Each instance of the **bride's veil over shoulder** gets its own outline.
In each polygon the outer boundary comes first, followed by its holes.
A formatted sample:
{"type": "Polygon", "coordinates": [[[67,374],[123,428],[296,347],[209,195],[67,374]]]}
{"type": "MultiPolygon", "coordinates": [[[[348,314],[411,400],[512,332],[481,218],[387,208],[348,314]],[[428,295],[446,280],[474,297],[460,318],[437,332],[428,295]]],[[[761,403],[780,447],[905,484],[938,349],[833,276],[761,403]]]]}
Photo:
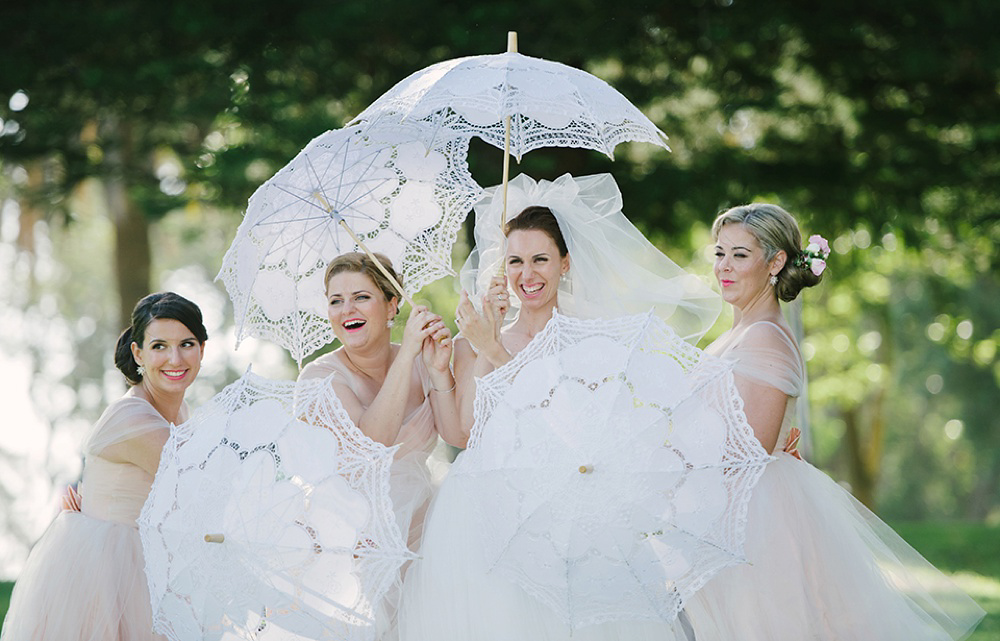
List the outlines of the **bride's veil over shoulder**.
{"type": "MultiPolygon", "coordinates": [[[[522,173],[509,182],[507,201],[508,220],[530,205],[546,206],[554,213],[566,241],[570,257],[570,268],[559,289],[559,308],[562,313],[582,318],[612,317],[647,312],[651,308],[685,340],[694,343],[714,324],[722,308],[722,300],[702,279],[685,271],[649,242],[624,215],[622,195],[612,176],[605,174],[575,178],[567,173],[554,181],[536,181],[522,173]]],[[[477,304],[491,279],[498,271],[505,247],[501,225],[503,195],[500,187],[492,187],[476,207],[475,232],[476,246],[461,270],[461,284],[477,304]]],[[[518,304],[516,297],[511,297],[512,307],[518,304]]]]}

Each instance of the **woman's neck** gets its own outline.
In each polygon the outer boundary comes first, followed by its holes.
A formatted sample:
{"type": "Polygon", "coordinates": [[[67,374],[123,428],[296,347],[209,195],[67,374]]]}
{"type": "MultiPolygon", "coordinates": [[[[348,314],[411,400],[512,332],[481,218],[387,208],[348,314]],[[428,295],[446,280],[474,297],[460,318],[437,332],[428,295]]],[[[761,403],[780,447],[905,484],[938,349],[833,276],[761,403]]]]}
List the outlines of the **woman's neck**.
{"type": "Polygon", "coordinates": [[[532,310],[522,307],[519,312],[516,320],[510,329],[531,337],[542,331],[552,317],[557,305],[554,302],[541,308],[532,310]]]}
{"type": "Polygon", "coordinates": [[[360,348],[350,348],[345,345],[340,350],[348,364],[360,373],[375,381],[383,382],[393,361],[394,353],[391,342],[387,340],[373,346],[360,348]]]}
{"type": "Polygon", "coordinates": [[[734,313],[733,328],[743,327],[762,320],[774,320],[782,318],[780,305],[776,296],[771,288],[766,288],[757,296],[741,308],[734,306],[734,313]]]}
{"type": "Polygon", "coordinates": [[[184,397],[183,393],[179,394],[166,394],[154,391],[142,383],[132,387],[132,392],[136,397],[144,399],[152,405],[163,418],[172,424],[177,425],[179,421],[181,409],[183,407],[184,397]]]}

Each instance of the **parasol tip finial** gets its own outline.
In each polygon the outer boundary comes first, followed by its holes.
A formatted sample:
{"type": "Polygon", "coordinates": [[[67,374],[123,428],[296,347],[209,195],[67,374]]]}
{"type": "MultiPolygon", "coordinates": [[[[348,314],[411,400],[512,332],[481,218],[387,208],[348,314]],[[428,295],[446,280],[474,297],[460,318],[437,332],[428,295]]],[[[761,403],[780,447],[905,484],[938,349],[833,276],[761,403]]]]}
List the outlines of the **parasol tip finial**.
{"type": "Polygon", "coordinates": [[[206,534],[204,537],[205,542],[212,543],[223,543],[225,540],[225,536],[219,532],[215,534],[206,534]]]}
{"type": "Polygon", "coordinates": [[[578,469],[581,474],[585,474],[592,473],[594,468],[593,469],[593,465],[581,465],[578,469]]]}
{"type": "Polygon", "coordinates": [[[518,53],[517,40],[517,31],[508,31],[507,38],[508,44],[507,53],[518,53]]]}

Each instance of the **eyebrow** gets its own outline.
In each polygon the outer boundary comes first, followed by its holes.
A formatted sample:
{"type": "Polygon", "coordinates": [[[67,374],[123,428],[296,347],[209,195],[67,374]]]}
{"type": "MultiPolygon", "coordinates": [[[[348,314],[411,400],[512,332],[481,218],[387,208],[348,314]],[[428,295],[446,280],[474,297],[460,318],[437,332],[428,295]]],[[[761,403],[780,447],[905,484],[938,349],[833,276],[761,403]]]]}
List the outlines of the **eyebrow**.
{"type": "MultiPolygon", "coordinates": [[[[169,343],[169,339],[154,337],[147,337],[147,341],[149,344],[158,343],[169,343]]],[[[189,340],[198,340],[192,335],[184,338],[178,339],[179,342],[183,342],[189,340]]]]}
{"type": "MultiPolygon", "coordinates": [[[[371,294],[370,290],[361,289],[363,290],[357,290],[351,293],[351,295],[355,295],[364,293],[367,294],[371,294]]],[[[337,292],[334,293],[328,294],[329,298],[340,296],[338,297],[343,297],[343,294],[337,292]]]]}
{"type": "MultiPolygon", "coordinates": [[[[753,250],[749,248],[742,246],[735,246],[731,249],[736,250],[741,249],[749,252],[753,250]]],[[[720,250],[724,249],[722,246],[717,244],[715,249],[720,249],[720,250]]]]}

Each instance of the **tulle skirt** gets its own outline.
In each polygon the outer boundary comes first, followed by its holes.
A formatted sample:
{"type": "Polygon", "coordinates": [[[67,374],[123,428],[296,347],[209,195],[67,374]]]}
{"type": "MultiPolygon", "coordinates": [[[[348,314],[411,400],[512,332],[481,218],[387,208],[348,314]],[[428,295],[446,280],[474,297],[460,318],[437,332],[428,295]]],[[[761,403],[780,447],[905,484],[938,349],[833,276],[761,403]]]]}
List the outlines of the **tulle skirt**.
{"type": "Polygon", "coordinates": [[[436,496],[430,509],[420,550],[420,558],[412,563],[405,576],[399,614],[399,640],[405,641],[670,641],[686,639],[682,625],[647,622],[606,623],[573,630],[554,612],[531,597],[517,585],[497,574],[488,572],[483,552],[482,536],[475,509],[477,503],[490,500],[471,491],[467,478],[455,474],[465,455],[460,455],[436,496]]]}
{"type": "Polygon", "coordinates": [[[22,572],[15,585],[2,631],[3,641],[165,641],[165,637],[153,633],[150,602],[139,535],[134,525],[96,519],[74,511],[64,511],[59,514],[33,549],[22,572]]]}
{"type": "MultiPolygon", "coordinates": [[[[428,453],[418,450],[395,461],[390,470],[390,495],[397,524],[410,550],[416,552],[420,548],[426,512],[435,488],[434,482],[427,463],[428,453]]],[[[380,604],[375,616],[376,628],[376,638],[380,641],[395,641],[398,637],[396,629],[397,612],[402,586],[402,581],[409,564],[405,564],[402,568],[395,584],[391,586],[380,604]]]]}
{"type": "Polygon", "coordinates": [[[728,568],[709,581],[686,606],[699,641],[912,641],[962,639],[968,635],[985,613],[980,607],[852,496],[818,469],[785,453],[776,453],[777,459],[769,465],[755,490],[749,509],[746,555],[751,564],[728,568]]]}

